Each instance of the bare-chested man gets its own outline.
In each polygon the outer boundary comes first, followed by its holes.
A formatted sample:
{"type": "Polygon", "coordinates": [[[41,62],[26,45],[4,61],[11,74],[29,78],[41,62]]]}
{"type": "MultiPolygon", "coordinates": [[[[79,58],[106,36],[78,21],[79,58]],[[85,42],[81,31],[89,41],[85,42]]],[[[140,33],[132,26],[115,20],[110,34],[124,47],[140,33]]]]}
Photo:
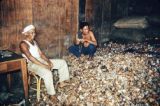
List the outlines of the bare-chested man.
{"type": "Polygon", "coordinates": [[[97,42],[93,33],[89,28],[89,24],[86,22],[82,22],[80,26],[80,32],[82,33],[77,34],[76,37],[75,44],[70,47],[69,48],[69,52],[76,56],[76,57],[80,57],[82,55],[80,54],[89,55],[89,60],[93,59],[94,54],[96,51],[97,42]]]}

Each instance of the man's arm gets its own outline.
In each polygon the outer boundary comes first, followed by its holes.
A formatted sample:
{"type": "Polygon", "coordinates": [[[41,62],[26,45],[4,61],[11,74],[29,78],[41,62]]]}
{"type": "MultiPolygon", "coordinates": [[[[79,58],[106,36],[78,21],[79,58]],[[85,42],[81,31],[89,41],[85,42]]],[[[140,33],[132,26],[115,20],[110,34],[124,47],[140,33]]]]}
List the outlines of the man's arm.
{"type": "Polygon", "coordinates": [[[29,51],[29,47],[28,44],[26,44],[23,40],[20,44],[20,49],[23,54],[25,54],[26,57],[32,62],[36,64],[46,68],[49,69],[51,68],[46,64],[40,62],[40,61],[33,57],[29,51]]]}
{"type": "Polygon", "coordinates": [[[51,69],[53,67],[53,63],[51,62],[49,58],[47,58],[47,57],[39,48],[39,51],[41,58],[45,60],[48,64],[50,67],[51,69]]]}
{"type": "Polygon", "coordinates": [[[75,44],[79,45],[80,43],[80,39],[78,38],[78,34],[77,32],[75,39],[75,44]]]}
{"type": "Polygon", "coordinates": [[[87,42],[96,46],[97,46],[97,42],[94,35],[92,31],[90,31],[89,34],[91,38],[91,40],[85,39],[84,38],[84,43],[86,41],[87,42]]]}

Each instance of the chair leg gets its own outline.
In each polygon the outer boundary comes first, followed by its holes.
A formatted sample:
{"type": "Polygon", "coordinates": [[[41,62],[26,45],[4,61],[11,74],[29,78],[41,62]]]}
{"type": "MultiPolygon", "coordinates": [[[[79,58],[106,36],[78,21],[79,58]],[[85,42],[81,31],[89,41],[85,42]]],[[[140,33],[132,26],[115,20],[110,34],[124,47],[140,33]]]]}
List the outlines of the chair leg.
{"type": "Polygon", "coordinates": [[[38,79],[37,90],[37,99],[39,102],[40,98],[40,92],[41,82],[41,78],[38,79]]]}
{"type": "Polygon", "coordinates": [[[37,96],[37,97],[38,102],[40,98],[39,94],[40,96],[39,91],[39,80],[37,76],[35,75],[34,75],[36,79],[37,85],[37,90],[36,88],[37,96]]]}
{"type": "MultiPolygon", "coordinates": [[[[36,96],[38,102],[40,100],[40,96],[41,86],[41,80],[42,78],[34,74],[31,74],[35,77],[36,81],[36,85],[37,83],[36,89],[34,88],[31,89],[36,90],[36,94],[37,98],[36,96]]],[[[31,79],[29,76],[29,81],[30,83],[30,79],[31,79]]]]}
{"type": "Polygon", "coordinates": [[[29,74],[28,79],[28,84],[30,87],[30,81],[31,79],[29,74]]]}

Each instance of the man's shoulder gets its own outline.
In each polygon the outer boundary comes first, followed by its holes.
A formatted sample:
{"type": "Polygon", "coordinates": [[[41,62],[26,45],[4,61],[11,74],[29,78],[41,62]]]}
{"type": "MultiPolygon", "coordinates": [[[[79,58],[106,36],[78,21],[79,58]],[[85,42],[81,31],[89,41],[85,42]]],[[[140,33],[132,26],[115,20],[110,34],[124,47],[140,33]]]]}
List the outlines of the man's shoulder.
{"type": "Polygon", "coordinates": [[[22,40],[19,44],[21,45],[26,43],[26,42],[22,40]]]}
{"type": "Polygon", "coordinates": [[[29,46],[26,41],[22,40],[19,45],[23,47],[28,47],[29,46]]]}
{"type": "Polygon", "coordinates": [[[91,36],[95,35],[93,33],[93,31],[89,31],[89,35],[91,36]]]}

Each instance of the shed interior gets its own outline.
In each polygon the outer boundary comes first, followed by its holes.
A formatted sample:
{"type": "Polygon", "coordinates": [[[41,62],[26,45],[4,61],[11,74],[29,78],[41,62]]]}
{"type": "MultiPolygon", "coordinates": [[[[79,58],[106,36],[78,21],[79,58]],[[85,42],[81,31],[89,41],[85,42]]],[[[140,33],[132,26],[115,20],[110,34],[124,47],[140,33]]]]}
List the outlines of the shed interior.
{"type": "MultiPolygon", "coordinates": [[[[110,46],[112,43],[125,44],[135,43],[138,48],[138,43],[146,44],[146,42],[154,48],[152,52],[150,50],[149,54],[155,55],[157,56],[153,59],[157,59],[156,64],[159,64],[160,49],[160,45],[159,41],[160,37],[160,0],[0,0],[0,50],[10,50],[20,54],[19,45],[20,41],[25,37],[22,35],[22,31],[25,26],[31,24],[35,25],[36,29],[36,40],[41,48],[49,58],[61,58],[68,55],[68,47],[73,44],[75,36],[79,29],[79,24],[83,21],[89,22],[91,29],[94,33],[98,43],[98,48],[104,48],[110,49],[115,47],[114,44],[110,46]]],[[[0,84],[0,91],[6,91],[6,82],[2,81],[6,75],[2,74],[0,76],[0,84]]],[[[15,74],[14,82],[19,81],[20,74],[15,74]]],[[[156,66],[158,75],[159,75],[159,66],[160,65],[156,66]]],[[[136,47],[131,50],[128,46],[128,51],[134,51],[136,47]]],[[[159,96],[159,90],[155,93],[159,96]]],[[[3,93],[0,93],[0,97],[3,97],[3,93]]],[[[18,85],[21,86],[22,82],[20,81],[18,85]]],[[[70,64],[74,65],[69,60],[68,60],[70,64]]],[[[99,55],[102,57],[104,55],[99,55]]],[[[81,64],[80,62],[76,64],[81,64]]],[[[160,99],[158,99],[159,104],[160,99]]]]}

